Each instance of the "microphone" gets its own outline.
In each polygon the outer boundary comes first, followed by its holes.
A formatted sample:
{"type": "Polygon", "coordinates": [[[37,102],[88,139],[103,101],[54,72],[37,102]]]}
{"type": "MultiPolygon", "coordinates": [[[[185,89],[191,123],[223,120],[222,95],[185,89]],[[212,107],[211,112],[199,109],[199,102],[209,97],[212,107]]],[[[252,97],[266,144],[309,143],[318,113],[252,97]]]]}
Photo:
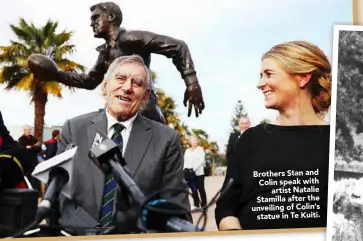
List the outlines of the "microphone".
{"type": "Polygon", "coordinates": [[[121,152],[116,143],[102,134],[98,134],[103,137],[104,141],[90,149],[90,154],[91,158],[98,168],[106,174],[113,173],[116,180],[118,184],[126,189],[131,195],[134,200],[140,205],[144,203],[145,196],[131,177],[127,168],[125,165],[126,163],[122,156],[121,152]],[[121,163],[125,166],[121,166],[120,162],[121,163]]]}
{"type": "Polygon", "coordinates": [[[49,177],[48,186],[43,199],[39,204],[38,207],[35,217],[35,221],[39,223],[40,222],[45,218],[46,218],[48,214],[51,210],[52,205],[65,185],[69,180],[70,178],[68,173],[67,170],[62,167],[56,167],[52,169],[51,169],[49,173],[49,177]]]}
{"type": "Polygon", "coordinates": [[[73,164],[73,157],[76,153],[77,147],[71,148],[75,145],[71,144],[67,146],[66,151],[44,162],[42,162],[37,166],[32,175],[39,180],[47,184],[47,189],[44,196],[43,200],[39,203],[35,219],[37,223],[41,222],[43,219],[47,217],[51,210],[52,206],[58,197],[61,192],[70,199],[73,193],[72,188],[71,182],[72,184],[73,164]]]}
{"type": "Polygon", "coordinates": [[[28,174],[35,166],[38,162],[35,156],[30,153],[27,149],[19,145],[15,145],[15,146],[9,149],[0,152],[0,190],[4,189],[13,188],[20,182],[24,180],[24,176],[28,174]]]}
{"type": "Polygon", "coordinates": [[[148,206],[152,208],[151,210],[146,208],[144,210],[143,208],[141,222],[145,229],[157,230],[163,232],[199,232],[203,230],[182,218],[186,216],[180,215],[174,216],[176,215],[165,214],[166,210],[171,210],[177,212],[184,211],[180,206],[166,200],[161,199],[159,200],[152,201],[148,203],[148,206]],[[157,209],[163,210],[163,212],[154,211],[154,208],[157,209]]]}
{"type": "MultiPolygon", "coordinates": [[[[94,163],[105,173],[112,171],[118,184],[126,189],[130,194],[137,205],[142,209],[146,199],[144,193],[140,190],[138,186],[131,177],[126,166],[121,166],[121,163],[126,163],[122,156],[116,143],[103,135],[104,141],[90,149],[90,155],[94,163]]],[[[191,232],[200,231],[200,229],[189,222],[175,215],[166,214],[162,215],[158,212],[154,212],[144,209],[142,215],[142,223],[145,228],[152,229],[164,232],[191,232]]],[[[160,207],[166,208],[176,211],[176,210],[180,211],[181,207],[165,200],[157,200],[148,204],[152,206],[160,207]]]]}

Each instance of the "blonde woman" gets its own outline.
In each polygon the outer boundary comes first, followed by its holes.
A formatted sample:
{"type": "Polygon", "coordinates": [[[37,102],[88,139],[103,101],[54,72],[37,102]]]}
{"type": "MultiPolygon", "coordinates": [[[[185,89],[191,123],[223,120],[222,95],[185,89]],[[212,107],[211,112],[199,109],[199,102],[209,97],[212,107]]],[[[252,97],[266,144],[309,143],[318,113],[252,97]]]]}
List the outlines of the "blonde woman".
{"type": "Polygon", "coordinates": [[[189,140],[190,148],[186,149],[184,156],[184,170],[188,169],[192,169],[194,173],[195,179],[188,181],[189,186],[192,190],[194,206],[192,209],[204,208],[207,203],[204,180],[205,178],[204,168],[206,163],[205,158],[205,152],[203,147],[199,146],[199,139],[195,136],[191,136],[189,140]],[[200,200],[198,194],[199,192],[200,200]]]}
{"type": "Polygon", "coordinates": [[[225,185],[231,176],[235,181],[231,188],[217,203],[215,213],[218,230],[247,229],[304,228],[313,227],[325,227],[327,216],[328,173],[329,165],[329,142],[330,126],[323,118],[330,106],[331,98],[331,66],[326,56],[321,49],[311,43],[303,41],[292,41],[275,46],[262,56],[260,79],[257,87],[263,96],[266,108],[278,110],[278,117],[274,123],[258,125],[247,130],[238,141],[233,158],[228,164],[225,185]],[[302,180],[309,180],[309,178],[316,180],[305,185],[302,180]],[[308,187],[310,191],[300,191],[308,187]]]}

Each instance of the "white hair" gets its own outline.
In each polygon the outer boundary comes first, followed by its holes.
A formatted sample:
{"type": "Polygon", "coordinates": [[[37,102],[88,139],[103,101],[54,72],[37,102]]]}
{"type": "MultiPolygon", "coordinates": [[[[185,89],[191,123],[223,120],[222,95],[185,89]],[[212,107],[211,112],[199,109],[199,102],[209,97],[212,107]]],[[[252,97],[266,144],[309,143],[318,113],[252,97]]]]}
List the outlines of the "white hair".
{"type": "Polygon", "coordinates": [[[106,74],[105,75],[105,80],[108,82],[112,77],[112,76],[116,69],[118,67],[122,64],[127,63],[137,63],[141,64],[144,68],[147,74],[147,79],[146,77],[147,85],[147,89],[150,89],[152,81],[152,76],[151,72],[147,66],[146,67],[145,63],[141,57],[137,55],[131,55],[129,56],[122,56],[115,59],[110,65],[106,74]]]}
{"type": "Polygon", "coordinates": [[[189,138],[189,140],[193,138],[194,138],[199,146],[200,142],[199,138],[196,134],[192,134],[189,138]]]}
{"type": "Polygon", "coordinates": [[[250,123],[250,118],[247,116],[242,116],[239,118],[239,122],[242,120],[248,120],[250,123]]]}
{"type": "Polygon", "coordinates": [[[23,130],[27,129],[31,129],[33,128],[29,125],[24,125],[23,128],[23,130]]]}

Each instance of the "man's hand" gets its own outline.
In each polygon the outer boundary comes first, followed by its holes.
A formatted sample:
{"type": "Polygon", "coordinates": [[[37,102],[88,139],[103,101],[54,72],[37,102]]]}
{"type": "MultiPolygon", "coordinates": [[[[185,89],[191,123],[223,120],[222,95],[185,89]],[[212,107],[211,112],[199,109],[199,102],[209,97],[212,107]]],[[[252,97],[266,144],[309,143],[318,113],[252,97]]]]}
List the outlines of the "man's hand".
{"type": "Polygon", "coordinates": [[[187,101],[188,103],[188,116],[189,118],[191,116],[193,105],[194,107],[196,117],[198,117],[200,113],[201,114],[205,107],[202,94],[202,91],[197,79],[196,75],[189,75],[191,76],[187,76],[184,78],[186,85],[187,83],[187,88],[184,94],[184,101],[183,101],[185,108],[187,105],[187,101]]]}

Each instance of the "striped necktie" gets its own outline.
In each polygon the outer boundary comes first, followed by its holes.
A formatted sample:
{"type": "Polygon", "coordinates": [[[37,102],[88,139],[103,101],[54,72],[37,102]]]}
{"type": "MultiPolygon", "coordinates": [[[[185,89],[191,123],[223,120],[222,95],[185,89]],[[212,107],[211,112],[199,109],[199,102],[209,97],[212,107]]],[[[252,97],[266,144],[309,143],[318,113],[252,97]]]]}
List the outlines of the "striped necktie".
{"type": "MultiPolygon", "coordinates": [[[[117,183],[112,173],[109,173],[105,178],[105,183],[104,187],[102,204],[100,220],[99,221],[103,228],[104,227],[110,226],[112,222],[112,215],[114,207],[115,195],[117,184],[117,183]]],[[[118,145],[122,154],[123,142],[121,132],[125,127],[121,124],[117,123],[113,126],[114,132],[114,134],[113,134],[111,139],[118,145]]]]}

